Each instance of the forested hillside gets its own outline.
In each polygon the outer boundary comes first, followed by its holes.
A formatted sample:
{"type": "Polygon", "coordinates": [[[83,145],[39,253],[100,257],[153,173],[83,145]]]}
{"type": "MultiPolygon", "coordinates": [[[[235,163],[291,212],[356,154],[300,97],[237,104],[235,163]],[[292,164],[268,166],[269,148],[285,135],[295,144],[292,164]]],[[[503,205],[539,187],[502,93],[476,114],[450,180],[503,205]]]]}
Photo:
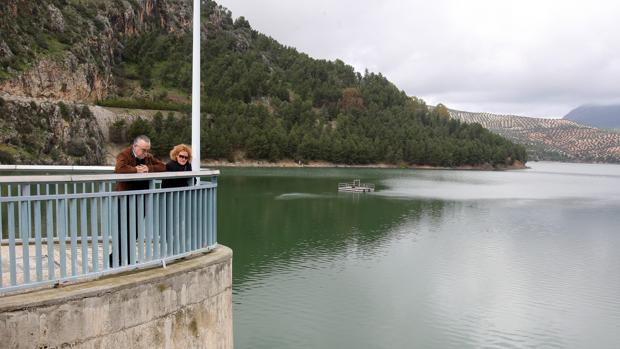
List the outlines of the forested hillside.
{"type": "MultiPolygon", "coordinates": [[[[447,108],[439,107],[430,111],[422,100],[409,97],[379,73],[357,72],[344,62],[315,59],[254,30],[242,16],[234,20],[230,12],[212,1],[205,1],[202,7],[202,155],[212,159],[319,160],[350,164],[388,163],[445,166],[474,165],[504,165],[526,160],[525,149],[475,124],[470,125],[451,119],[447,108]]],[[[78,2],[63,0],[27,2],[28,12],[21,11],[19,6],[5,5],[0,11],[13,11],[16,16],[30,16],[29,20],[20,20],[0,26],[14,36],[0,43],[0,51],[5,52],[0,77],[0,92],[40,98],[47,91],[49,98],[89,101],[103,106],[189,111],[191,79],[191,11],[191,1],[174,0],[144,1],[86,0],[78,2]],[[41,61],[56,62],[63,67],[75,65],[87,86],[82,94],[79,86],[58,84],[58,79],[50,79],[50,89],[34,84],[37,88],[23,88],[21,82],[33,75],[33,67],[38,70],[56,63],[48,63],[42,68],[41,61]],[[89,34],[78,36],[82,30],[89,34]]],[[[189,140],[189,119],[162,116],[128,125],[119,119],[111,130],[122,134],[145,132],[152,137],[158,153],[162,157],[171,144],[189,140]]],[[[127,137],[110,137],[122,140],[127,137]]]]}

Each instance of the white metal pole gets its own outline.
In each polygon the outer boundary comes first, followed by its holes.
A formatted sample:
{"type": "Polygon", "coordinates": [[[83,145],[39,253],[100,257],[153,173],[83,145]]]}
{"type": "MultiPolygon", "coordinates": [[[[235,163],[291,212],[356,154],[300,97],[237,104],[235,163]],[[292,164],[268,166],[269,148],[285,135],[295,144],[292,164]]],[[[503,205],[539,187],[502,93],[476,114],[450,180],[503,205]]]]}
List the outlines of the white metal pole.
{"type": "Polygon", "coordinates": [[[200,0],[193,0],[193,42],[192,65],[192,140],[192,151],[193,153],[192,168],[195,172],[201,169],[200,164],[201,159],[200,154],[200,81],[200,48],[201,44],[200,37],[200,0]]]}

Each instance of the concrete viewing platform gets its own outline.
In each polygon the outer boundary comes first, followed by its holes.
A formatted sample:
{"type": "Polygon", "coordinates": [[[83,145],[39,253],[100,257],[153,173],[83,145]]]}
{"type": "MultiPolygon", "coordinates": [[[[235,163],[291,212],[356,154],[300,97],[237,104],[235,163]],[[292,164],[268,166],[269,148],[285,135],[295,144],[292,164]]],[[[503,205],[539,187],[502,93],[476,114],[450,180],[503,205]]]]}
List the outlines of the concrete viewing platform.
{"type": "Polygon", "coordinates": [[[3,340],[3,346],[17,349],[24,348],[58,348],[62,347],[83,348],[173,348],[232,348],[232,251],[225,246],[219,245],[210,252],[179,260],[165,267],[159,267],[108,276],[99,279],[72,284],[59,288],[41,290],[1,297],[0,306],[0,336],[3,340]]]}
{"type": "Polygon", "coordinates": [[[193,171],[138,174],[86,174],[80,175],[0,176],[0,231],[2,238],[0,249],[0,347],[17,348],[232,348],[232,250],[217,244],[217,178],[220,171],[212,170],[193,171]],[[114,185],[119,182],[142,182],[145,188],[125,191],[113,191],[114,185]],[[187,186],[165,187],[159,184],[171,179],[185,181],[187,186]],[[111,251],[116,258],[122,253],[121,261],[108,266],[108,255],[111,251]]]}

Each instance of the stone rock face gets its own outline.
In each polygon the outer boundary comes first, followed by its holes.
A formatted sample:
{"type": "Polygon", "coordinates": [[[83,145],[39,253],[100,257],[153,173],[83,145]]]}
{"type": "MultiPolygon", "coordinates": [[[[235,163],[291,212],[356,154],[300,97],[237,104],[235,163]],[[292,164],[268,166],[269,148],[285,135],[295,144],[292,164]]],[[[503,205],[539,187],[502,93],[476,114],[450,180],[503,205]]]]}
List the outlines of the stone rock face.
{"type": "Polygon", "coordinates": [[[105,155],[102,146],[104,138],[100,127],[88,106],[84,105],[59,102],[37,102],[33,101],[8,99],[0,97],[0,163],[39,164],[37,165],[53,164],[68,165],[72,164],[85,165],[92,165],[104,163],[105,155]]]}
{"type": "Polygon", "coordinates": [[[13,57],[14,54],[13,53],[4,40],[0,40],[0,61],[13,57]]]}
{"type": "Polygon", "coordinates": [[[170,33],[174,33],[186,30],[191,30],[192,26],[192,1],[178,1],[170,0],[166,1],[160,0],[142,0],[139,18],[140,29],[145,32],[151,31],[159,28],[163,28],[170,33]]]}
{"type": "MultiPolygon", "coordinates": [[[[11,95],[18,96],[87,102],[93,102],[107,97],[109,93],[115,90],[112,68],[122,50],[121,38],[126,35],[138,35],[157,30],[162,30],[180,35],[191,29],[192,23],[192,7],[190,1],[176,0],[143,0],[137,2],[119,1],[102,1],[96,8],[96,14],[93,18],[86,16],[80,17],[80,40],[72,43],[59,54],[42,56],[26,70],[15,73],[13,77],[0,82],[0,92],[11,95]]],[[[68,25],[61,10],[46,0],[42,0],[39,5],[28,4],[49,18],[48,29],[53,32],[66,32],[68,25]]],[[[6,43],[0,39],[0,60],[9,58],[15,54],[6,43]]],[[[15,11],[17,16],[31,15],[25,10],[21,10],[11,2],[6,8],[7,12],[15,11]]]]}
{"type": "Polygon", "coordinates": [[[64,18],[60,10],[52,4],[48,4],[48,9],[50,13],[51,21],[51,29],[59,32],[63,32],[65,28],[65,25],[64,18]]]}
{"type": "Polygon", "coordinates": [[[11,95],[75,101],[90,101],[105,98],[111,83],[111,75],[107,73],[107,69],[103,71],[94,64],[89,62],[81,63],[73,53],[69,52],[61,59],[46,59],[39,61],[36,66],[2,85],[0,91],[11,95]]]}

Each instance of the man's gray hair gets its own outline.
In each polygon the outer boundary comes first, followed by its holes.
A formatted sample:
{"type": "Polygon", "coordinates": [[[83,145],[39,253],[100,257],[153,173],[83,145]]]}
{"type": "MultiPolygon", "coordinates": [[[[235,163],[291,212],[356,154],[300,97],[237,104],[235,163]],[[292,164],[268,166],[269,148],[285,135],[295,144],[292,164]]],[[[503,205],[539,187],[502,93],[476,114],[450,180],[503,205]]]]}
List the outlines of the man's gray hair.
{"type": "Polygon", "coordinates": [[[140,135],[136,137],[133,142],[134,145],[138,144],[139,141],[142,141],[148,143],[150,146],[151,142],[149,137],[145,135],[140,135]]]}

